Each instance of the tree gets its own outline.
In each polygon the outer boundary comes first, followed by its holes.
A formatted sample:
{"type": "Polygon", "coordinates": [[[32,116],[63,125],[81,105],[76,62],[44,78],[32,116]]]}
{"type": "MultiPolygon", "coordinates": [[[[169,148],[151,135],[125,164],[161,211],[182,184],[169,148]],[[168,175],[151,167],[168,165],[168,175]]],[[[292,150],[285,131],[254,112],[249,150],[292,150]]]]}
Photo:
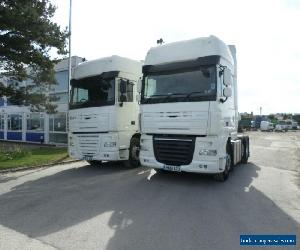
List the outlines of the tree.
{"type": "Polygon", "coordinates": [[[294,122],[295,120],[300,126],[300,114],[294,114],[292,118],[293,118],[294,122]]]}
{"type": "Polygon", "coordinates": [[[288,119],[292,119],[292,114],[290,113],[285,113],[283,116],[284,121],[285,120],[288,119]]]}
{"type": "Polygon", "coordinates": [[[51,100],[49,96],[45,95],[46,90],[56,83],[55,78],[54,65],[58,62],[58,58],[51,58],[51,54],[62,55],[67,53],[66,46],[66,42],[68,35],[67,29],[63,30],[59,25],[51,21],[56,9],[56,7],[51,4],[49,0],[0,0],[0,72],[12,81],[18,82],[29,80],[33,84],[22,89],[12,85],[7,86],[0,82],[0,97],[7,96],[10,101],[15,104],[30,105],[31,110],[42,111],[55,111],[55,106],[51,104],[51,100]]]}

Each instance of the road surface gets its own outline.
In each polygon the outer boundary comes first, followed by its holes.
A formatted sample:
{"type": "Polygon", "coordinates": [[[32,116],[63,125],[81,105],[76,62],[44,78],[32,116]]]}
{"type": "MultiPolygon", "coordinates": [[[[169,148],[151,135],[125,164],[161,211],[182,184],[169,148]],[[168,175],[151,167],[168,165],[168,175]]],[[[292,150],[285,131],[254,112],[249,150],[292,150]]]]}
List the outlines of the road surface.
{"type": "Polygon", "coordinates": [[[300,239],[300,202],[299,181],[300,159],[300,132],[274,133],[250,132],[251,156],[248,163],[235,168],[227,182],[223,183],[216,182],[208,176],[180,173],[156,173],[145,168],[129,169],[117,164],[106,164],[102,167],[92,167],[83,162],[49,168],[0,175],[0,249],[131,249],[240,249],[239,240],[240,234],[296,234],[300,239]]]}

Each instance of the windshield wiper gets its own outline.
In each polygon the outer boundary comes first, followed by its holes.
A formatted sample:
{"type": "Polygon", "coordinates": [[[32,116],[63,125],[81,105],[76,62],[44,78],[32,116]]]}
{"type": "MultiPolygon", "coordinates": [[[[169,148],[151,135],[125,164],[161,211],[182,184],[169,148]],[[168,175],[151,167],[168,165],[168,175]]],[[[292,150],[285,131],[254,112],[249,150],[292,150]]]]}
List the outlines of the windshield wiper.
{"type": "Polygon", "coordinates": [[[145,103],[148,103],[149,101],[154,99],[155,98],[160,97],[164,97],[163,101],[165,98],[168,98],[169,94],[156,94],[149,96],[146,100],[145,98],[145,103]]]}
{"type": "Polygon", "coordinates": [[[153,97],[163,97],[168,95],[165,94],[155,94],[148,97],[149,98],[144,98],[144,102],[147,103],[151,100],[153,100],[152,96],[153,97]]]}
{"type": "Polygon", "coordinates": [[[185,96],[185,100],[188,100],[192,95],[197,94],[205,94],[205,91],[195,91],[197,92],[192,92],[188,94],[185,96]]]}
{"type": "Polygon", "coordinates": [[[156,94],[152,95],[146,99],[144,99],[145,103],[148,103],[149,101],[155,99],[152,97],[161,97],[163,98],[162,101],[165,102],[171,97],[173,96],[180,95],[184,96],[186,94],[184,93],[171,93],[167,94],[156,94]]]}
{"type": "Polygon", "coordinates": [[[183,93],[171,93],[164,96],[166,97],[162,100],[166,102],[170,97],[178,95],[186,95],[183,93]]]}

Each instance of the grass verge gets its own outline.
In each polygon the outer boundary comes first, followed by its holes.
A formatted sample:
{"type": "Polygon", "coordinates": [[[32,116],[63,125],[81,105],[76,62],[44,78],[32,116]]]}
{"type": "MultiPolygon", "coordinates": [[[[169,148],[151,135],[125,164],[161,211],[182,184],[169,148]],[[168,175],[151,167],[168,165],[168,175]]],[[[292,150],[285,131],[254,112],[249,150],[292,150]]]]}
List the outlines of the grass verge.
{"type": "Polygon", "coordinates": [[[68,158],[67,148],[40,148],[28,150],[19,148],[13,151],[5,152],[0,152],[0,170],[12,168],[23,167],[33,166],[37,166],[54,163],[61,161],[64,159],[68,158]]]}

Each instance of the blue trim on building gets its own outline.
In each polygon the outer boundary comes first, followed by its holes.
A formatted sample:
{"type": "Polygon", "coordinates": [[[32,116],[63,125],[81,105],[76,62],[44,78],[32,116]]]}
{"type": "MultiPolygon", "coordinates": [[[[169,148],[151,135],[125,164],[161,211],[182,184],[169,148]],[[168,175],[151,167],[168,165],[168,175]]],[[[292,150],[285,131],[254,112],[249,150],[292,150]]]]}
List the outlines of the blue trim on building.
{"type": "Polygon", "coordinates": [[[2,139],[3,141],[4,137],[4,131],[0,131],[0,139],[2,139]]]}
{"type": "Polygon", "coordinates": [[[42,138],[42,142],[44,142],[44,133],[42,132],[43,133],[39,132],[27,132],[26,135],[26,141],[37,142],[41,142],[41,138],[42,138]]]}
{"type": "Polygon", "coordinates": [[[4,106],[4,99],[2,98],[0,98],[0,106],[4,106]]]}
{"type": "Polygon", "coordinates": [[[7,132],[7,140],[17,140],[22,141],[22,132],[7,132]]]}

